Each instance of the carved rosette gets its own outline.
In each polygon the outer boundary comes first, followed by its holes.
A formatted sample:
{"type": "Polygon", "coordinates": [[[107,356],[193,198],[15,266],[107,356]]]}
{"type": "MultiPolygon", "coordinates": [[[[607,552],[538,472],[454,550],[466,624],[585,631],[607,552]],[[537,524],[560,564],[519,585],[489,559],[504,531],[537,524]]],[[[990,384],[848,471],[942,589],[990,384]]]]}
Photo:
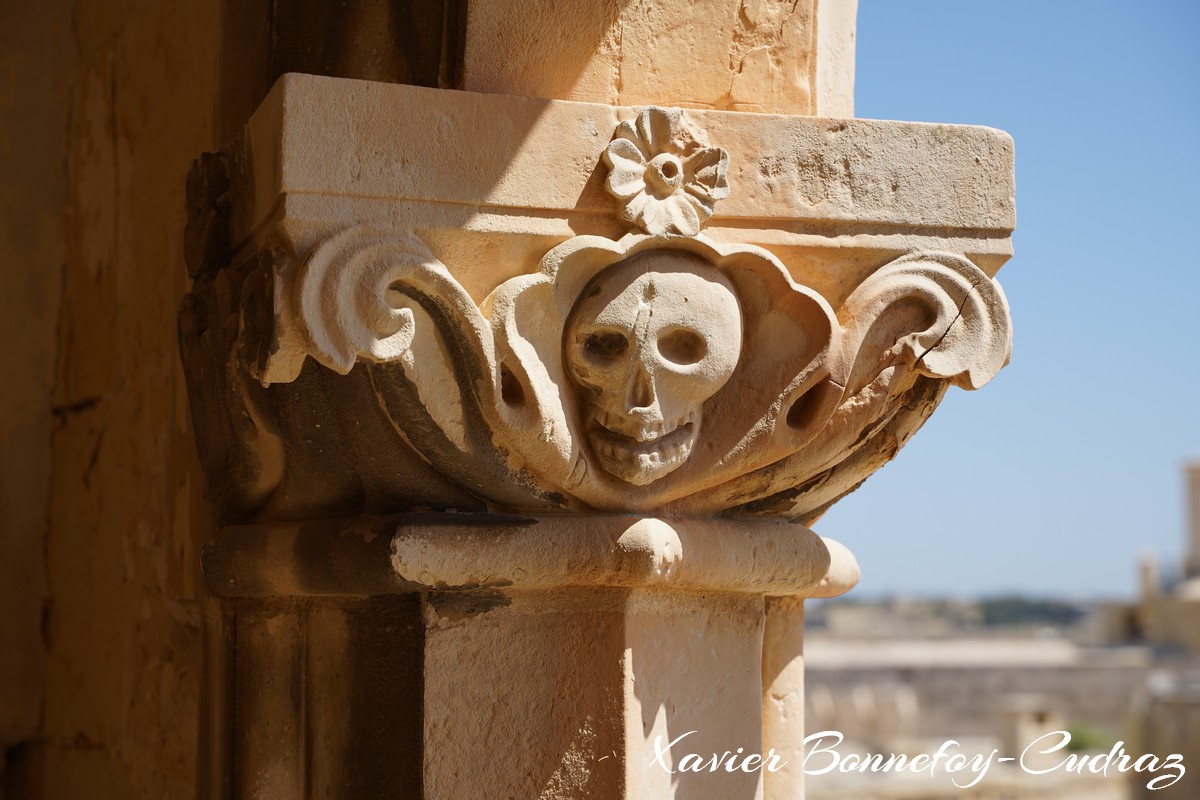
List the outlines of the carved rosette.
{"type": "Polygon", "coordinates": [[[606,188],[619,204],[620,216],[650,234],[696,235],[712,214],[716,203],[730,194],[727,180],[728,154],[724,149],[708,146],[704,133],[688,123],[681,110],[650,107],[641,112],[635,120],[620,123],[602,158],[609,167],[606,188]]]}
{"type": "Polygon", "coordinates": [[[878,267],[836,309],[765,248],[710,238],[700,230],[729,191],[727,151],[709,144],[680,111],[650,108],[620,125],[600,157],[607,168],[605,186],[616,202],[618,219],[637,228],[619,239],[579,234],[546,251],[537,271],[504,281],[479,303],[410,230],[353,224],[270,274],[270,341],[241,347],[235,367],[267,388],[296,381],[309,358],[341,376],[363,368],[391,431],[445,480],[489,505],[512,508],[580,508],[686,516],[736,512],[812,519],[888,460],[931,413],[949,384],[975,390],[1007,364],[1012,340],[1008,307],[999,285],[965,257],[947,252],[911,252],[878,267]]]}

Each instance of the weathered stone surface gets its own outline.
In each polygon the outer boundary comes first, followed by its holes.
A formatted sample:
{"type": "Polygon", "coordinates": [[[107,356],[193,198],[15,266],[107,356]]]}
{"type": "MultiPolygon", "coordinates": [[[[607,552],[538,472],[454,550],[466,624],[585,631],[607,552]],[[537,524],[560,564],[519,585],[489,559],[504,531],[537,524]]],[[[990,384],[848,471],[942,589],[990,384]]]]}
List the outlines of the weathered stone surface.
{"type": "MultiPolygon", "coordinates": [[[[766,771],[763,776],[764,796],[770,800],[804,797],[804,737],[809,732],[806,728],[804,697],[804,596],[777,596],[766,598],[762,651],[762,717],[763,739],[774,747],[782,763],[779,769],[766,771]]],[[[843,570],[854,572],[857,581],[856,564],[835,544],[830,549],[834,562],[830,576],[844,575],[843,570]]]]}
{"type": "Polygon", "coordinates": [[[576,100],[615,105],[657,105],[845,117],[853,115],[852,101],[855,0],[747,0],[733,3],[721,0],[681,3],[614,0],[577,5],[539,0],[520,0],[499,5],[473,5],[466,21],[463,88],[472,91],[576,100]]]}
{"type": "Polygon", "coordinates": [[[180,270],[184,194],[180,179],[192,153],[210,143],[214,76],[211,36],[217,25],[214,9],[197,7],[182,15],[167,7],[137,8],[89,3],[75,9],[82,73],[73,95],[70,214],[74,227],[64,282],[55,404],[78,411],[66,415],[54,434],[55,476],[47,550],[52,601],[48,614],[49,653],[43,728],[45,797],[171,795],[194,791],[202,661],[197,553],[211,526],[209,511],[201,500],[177,352],[171,336],[175,324],[172,298],[183,291],[187,278],[180,270]],[[195,95],[180,94],[182,84],[190,84],[195,95]]]}
{"type": "Polygon", "coordinates": [[[18,375],[4,387],[4,469],[0,529],[0,728],[12,770],[3,782],[5,797],[185,797],[195,792],[200,682],[202,677],[198,549],[211,530],[191,437],[175,337],[177,303],[188,277],[179,269],[184,211],[183,182],[193,155],[218,144],[211,128],[215,98],[216,7],[89,1],[74,3],[6,4],[0,13],[4,74],[3,201],[4,324],[18,375]],[[7,671],[13,656],[37,671],[20,677],[7,671]],[[11,703],[22,711],[20,729],[9,728],[11,703]],[[22,640],[9,639],[7,624],[20,623],[22,640]]]}
{"type": "Polygon", "coordinates": [[[283,598],[238,600],[231,623],[234,630],[226,662],[215,672],[236,708],[217,720],[228,751],[212,796],[267,800],[284,797],[379,798],[383,800],[408,800],[432,796],[422,790],[422,725],[425,672],[422,603],[418,595],[348,598],[333,604],[283,598]]]}

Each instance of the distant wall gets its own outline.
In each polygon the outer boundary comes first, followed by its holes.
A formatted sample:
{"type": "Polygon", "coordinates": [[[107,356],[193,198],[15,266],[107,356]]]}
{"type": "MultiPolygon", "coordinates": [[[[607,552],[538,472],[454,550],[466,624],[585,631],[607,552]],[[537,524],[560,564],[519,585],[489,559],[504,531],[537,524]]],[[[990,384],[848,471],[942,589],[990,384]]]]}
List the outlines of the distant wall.
{"type": "Polygon", "coordinates": [[[1193,653],[1200,652],[1200,612],[1200,599],[1168,594],[1151,598],[1143,601],[1142,612],[1145,623],[1145,635],[1147,640],[1158,645],[1167,645],[1180,648],[1193,653]]]}
{"type": "Polygon", "coordinates": [[[820,727],[840,730],[852,737],[858,732],[877,736],[879,724],[858,718],[853,700],[855,689],[875,687],[883,721],[896,717],[888,705],[898,685],[912,688],[919,709],[915,735],[933,737],[971,735],[997,735],[1000,730],[1000,710],[1007,696],[1033,694],[1050,697],[1069,725],[1087,723],[1120,735],[1129,729],[1132,699],[1144,688],[1148,668],[1142,665],[1096,666],[965,668],[961,667],[875,668],[807,669],[807,728],[814,731],[820,727]],[[833,712],[818,698],[823,692],[834,699],[833,712]]]}

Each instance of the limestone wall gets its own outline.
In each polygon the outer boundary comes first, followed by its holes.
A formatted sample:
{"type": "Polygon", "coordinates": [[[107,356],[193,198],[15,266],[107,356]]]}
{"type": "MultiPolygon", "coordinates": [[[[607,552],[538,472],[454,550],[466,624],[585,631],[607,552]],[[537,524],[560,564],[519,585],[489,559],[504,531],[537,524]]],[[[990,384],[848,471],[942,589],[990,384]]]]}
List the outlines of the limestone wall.
{"type": "Polygon", "coordinates": [[[198,470],[178,352],[177,313],[189,281],[183,266],[186,176],[194,158],[218,147],[249,115],[279,75],[291,70],[384,80],[437,83],[442,43],[442,3],[339,3],[299,2],[278,10],[272,2],[173,2],[153,0],[52,0],[0,4],[0,323],[15,368],[0,392],[0,743],[0,798],[180,798],[197,796],[198,763],[205,757],[199,710],[202,702],[204,617],[199,550],[214,530],[198,470]]]}
{"type": "Polygon", "coordinates": [[[196,152],[212,147],[220,15],[216,4],[132,2],[5,4],[3,11],[5,86],[17,88],[4,97],[5,223],[5,332],[18,361],[18,391],[6,397],[4,457],[5,499],[4,607],[17,609],[2,637],[4,699],[0,725],[7,753],[4,797],[185,797],[194,793],[201,669],[198,545],[209,531],[193,465],[194,457],[176,347],[175,316],[185,277],[180,269],[184,215],[184,176],[196,152]],[[29,667],[43,651],[45,672],[29,667]]]}
{"type": "Polygon", "coordinates": [[[50,438],[55,417],[51,407],[59,296],[66,253],[66,108],[59,101],[65,90],[63,61],[67,56],[66,30],[54,25],[50,16],[9,4],[0,11],[0,100],[0,229],[0,335],[10,344],[8,385],[0,393],[0,744],[5,749],[37,733],[41,715],[42,611],[46,588],[44,551],[51,472],[50,438]]]}

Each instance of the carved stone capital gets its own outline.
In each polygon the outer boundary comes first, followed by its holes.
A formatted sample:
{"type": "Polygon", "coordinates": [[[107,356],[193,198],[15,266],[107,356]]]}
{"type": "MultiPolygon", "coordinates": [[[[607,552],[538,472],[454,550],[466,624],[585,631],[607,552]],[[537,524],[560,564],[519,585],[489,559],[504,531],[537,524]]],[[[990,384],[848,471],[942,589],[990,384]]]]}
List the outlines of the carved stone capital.
{"type": "Polygon", "coordinates": [[[284,80],[227,154],[198,165],[198,251],[207,259],[233,245],[232,264],[193,264],[199,279],[184,316],[183,337],[197,415],[220,445],[205,454],[211,481],[230,518],[318,516],[350,511],[431,508],[607,511],[692,516],[737,513],[811,519],[889,460],[932,412],[949,384],[978,389],[1007,362],[1011,345],[1009,308],[992,274],[1007,253],[1011,218],[1011,147],[1007,136],[988,129],[598,106],[439,92],[436,120],[423,112],[432,90],[365,84],[340,94],[336,80],[292,76],[284,80]],[[476,154],[498,150],[507,171],[482,177],[476,154]],[[228,172],[230,196],[211,197],[228,172]],[[320,130],[307,109],[322,108],[320,130]]]}

